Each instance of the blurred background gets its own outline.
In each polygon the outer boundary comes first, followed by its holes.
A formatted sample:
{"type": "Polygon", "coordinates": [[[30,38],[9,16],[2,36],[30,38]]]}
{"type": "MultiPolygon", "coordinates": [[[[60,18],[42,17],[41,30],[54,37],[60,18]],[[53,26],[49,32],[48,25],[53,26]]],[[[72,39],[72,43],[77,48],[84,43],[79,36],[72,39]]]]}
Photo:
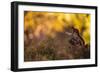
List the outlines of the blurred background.
{"type": "Polygon", "coordinates": [[[71,59],[83,59],[90,58],[90,15],[88,14],[72,13],[54,12],[39,12],[25,11],[24,14],[24,46],[25,52],[24,57],[25,61],[38,61],[45,60],[54,60],[71,59]]]}
{"type": "Polygon", "coordinates": [[[70,27],[70,26],[75,28],[78,29],[80,35],[84,40],[86,45],[87,43],[89,46],[90,42],[90,16],[89,14],[69,13],[60,13],[44,12],[37,12],[25,11],[24,28],[25,31],[30,28],[32,28],[32,31],[34,31],[34,35],[38,37],[39,37],[39,35],[41,31],[45,33],[46,34],[52,34],[53,36],[53,31],[51,30],[59,31],[63,31],[63,27],[70,27]]]}

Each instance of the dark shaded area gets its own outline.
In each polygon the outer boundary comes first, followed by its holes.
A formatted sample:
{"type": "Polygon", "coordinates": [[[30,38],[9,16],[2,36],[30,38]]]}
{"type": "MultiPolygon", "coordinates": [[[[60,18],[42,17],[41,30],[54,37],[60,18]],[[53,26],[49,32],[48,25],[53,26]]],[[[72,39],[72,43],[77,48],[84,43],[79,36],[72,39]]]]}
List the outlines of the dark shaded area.
{"type": "Polygon", "coordinates": [[[85,59],[90,58],[90,47],[89,45],[85,45],[84,41],[80,35],[79,36],[79,31],[76,29],[72,27],[67,27],[69,28],[65,28],[64,31],[65,32],[55,32],[56,36],[56,37],[53,38],[49,36],[45,35],[41,35],[40,38],[35,37],[33,33],[32,35],[33,32],[31,30],[31,28],[30,28],[24,32],[24,48],[25,46],[24,51],[24,60],[25,62],[30,61],[40,61],[55,60],[65,60],[69,59],[67,60],[72,59],[85,59]]]}

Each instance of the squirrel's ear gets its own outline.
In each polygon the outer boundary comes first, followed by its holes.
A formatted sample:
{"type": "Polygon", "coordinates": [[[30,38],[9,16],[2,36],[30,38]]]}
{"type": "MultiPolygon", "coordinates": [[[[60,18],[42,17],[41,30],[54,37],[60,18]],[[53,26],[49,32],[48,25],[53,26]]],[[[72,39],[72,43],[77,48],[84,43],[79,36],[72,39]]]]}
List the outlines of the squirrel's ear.
{"type": "Polygon", "coordinates": [[[74,32],[78,34],[79,34],[79,33],[78,29],[77,29],[73,27],[72,26],[73,32],[74,32]]]}

